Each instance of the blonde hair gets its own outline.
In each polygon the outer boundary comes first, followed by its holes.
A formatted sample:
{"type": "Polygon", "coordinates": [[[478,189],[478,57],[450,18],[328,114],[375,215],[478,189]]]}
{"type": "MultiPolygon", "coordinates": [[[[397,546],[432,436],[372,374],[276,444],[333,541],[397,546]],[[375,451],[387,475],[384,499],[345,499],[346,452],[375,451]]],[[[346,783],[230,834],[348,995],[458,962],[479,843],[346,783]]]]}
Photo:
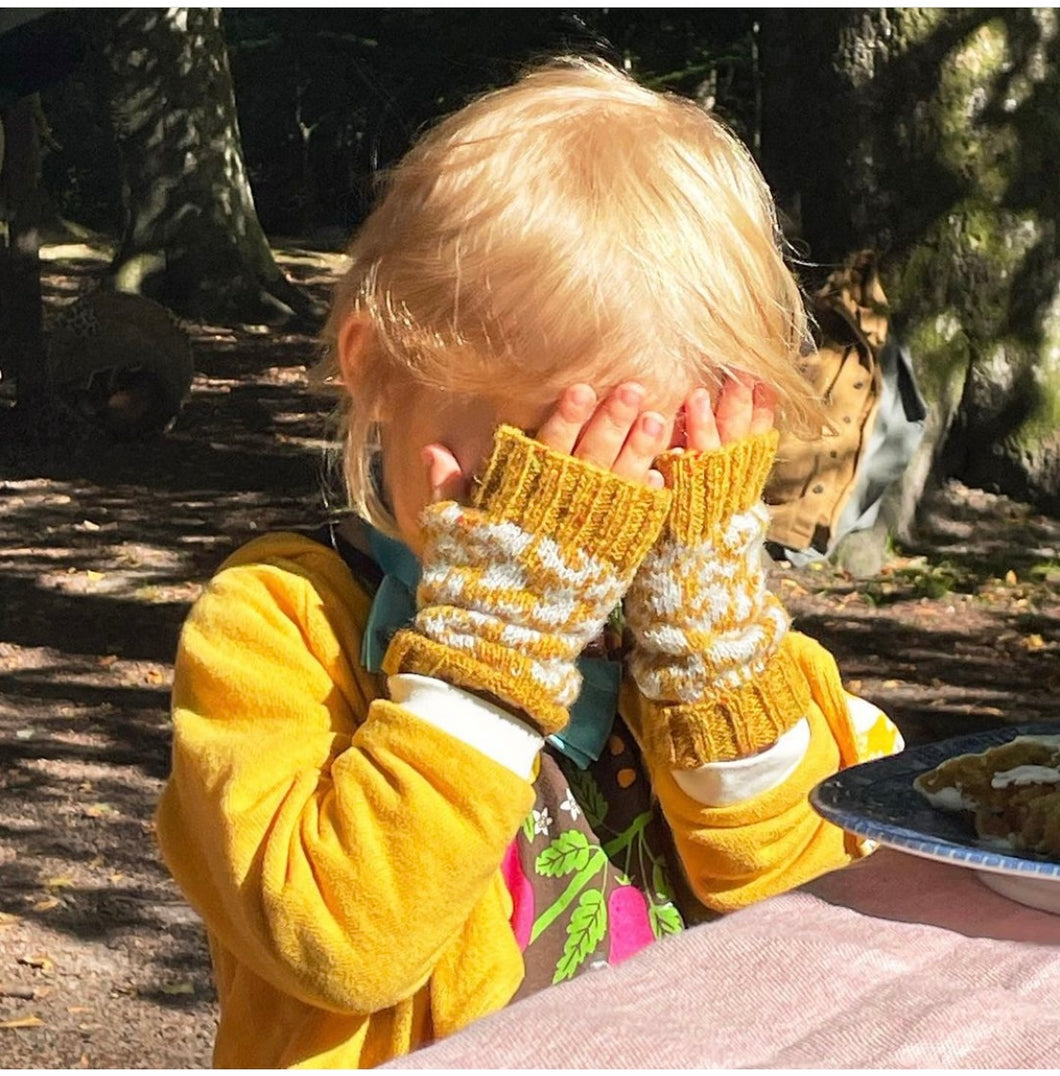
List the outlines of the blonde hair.
{"type": "Polygon", "coordinates": [[[648,90],[603,62],[564,57],[530,71],[513,84],[477,99],[427,132],[387,177],[381,199],[350,245],[351,267],[338,287],[324,336],[333,353],[321,373],[335,377],[337,334],[352,315],[368,324],[359,390],[343,404],[345,482],[354,509],[391,532],[394,525],[372,486],[370,460],[378,445],[373,417],[386,386],[396,375],[456,393],[497,395],[499,385],[508,399],[539,399],[583,378],[602,391],[627,378],[668,386],[681,379],[716,385],[724,374],[743,370],[777,389],[785,422],[821,429],[814,397],[796,362],[808,328],[799,286],[784,262],[773,199],[749,152],[728,129],[689,100],[648,90]]]}

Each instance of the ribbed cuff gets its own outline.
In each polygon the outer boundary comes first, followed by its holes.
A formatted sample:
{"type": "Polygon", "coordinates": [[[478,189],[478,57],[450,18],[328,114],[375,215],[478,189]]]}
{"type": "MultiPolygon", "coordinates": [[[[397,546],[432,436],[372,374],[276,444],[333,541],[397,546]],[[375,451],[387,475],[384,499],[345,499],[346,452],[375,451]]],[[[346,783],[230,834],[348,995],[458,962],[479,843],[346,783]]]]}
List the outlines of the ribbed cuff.
{"type": "Polygon", "coordinates": [[[584,549],[600,559],[613,563],[621,576],[632,572],[652,547],[666,517],[671,498],[670,492],[623,479],[597,466],[551,450],[512,427],[502,426],[495,436],[493,451],[471,501],[493,519],[512,520],[528,533],[548,536],[563,547],[584,549]]]}
{"type": "Polygon", "coordinates": [[[683,544],[698,543],[707,539],[732,515],[747,510],[760,499],[773,464],[779,437],[776,430],[738,440],[714,452],[669,452],[658,458],[656,466],[673,492],[673,497],[665,532],[683,544]]]}
{"type": "Polygon", "coordinates": [[[648,755],[673,769],[693,769],[712,762],[721,762],[748,756],[771,745],[806,714],[811,698],[809,685],[796,660],[783,646],[755,680],[734,691],[714,690],[698,702],[686,704],[644,700],[645,719],[641,731],[642,746],[648,755]]]}
{"type": "Polygon", "coordinates": [[[569,711],[533,677],[530,660],[516,649],[477,639],[474,653],[447,646],[407,628],[395,634],[384,657],[383,670],[389,675],[411,673],[439,679],[458,687],[490,695],[511,707],[517,716],[524,716],[545,736],[561,731],[569,722],[569,711]]]}

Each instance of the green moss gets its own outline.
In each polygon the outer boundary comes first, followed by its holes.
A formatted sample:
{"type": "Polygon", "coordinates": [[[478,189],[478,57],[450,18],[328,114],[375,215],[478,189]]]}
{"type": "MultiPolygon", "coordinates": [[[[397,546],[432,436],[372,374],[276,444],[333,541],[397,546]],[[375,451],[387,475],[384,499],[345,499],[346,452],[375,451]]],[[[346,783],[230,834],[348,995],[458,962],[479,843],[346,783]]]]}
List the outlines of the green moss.
{"type": "Polygon", "coordinates": [[[1034,407],[1011,438],[1020,449],[1033,451],[1050,442],[1055,442],[1060,436],[1060,360],[1057,356],[1060,351],[1060,340],[1054,337],[1043,343],[1040,360],[1036,361],[1033,356],[1028,362],[1033,366],[1036,389],[1033,399],[1034,407]]]}
{"type": "Polygon", "coordinates": [[[1012,162],[1018,159],[1016,133],[1009,125],[1001,126],[980,122],[985,107],[994,97],[993,89],[1005,74],[1010,61],[1006,25],[1000,17],[979,27],[942,65],[935,107],[939,137],[938,156],[957,174],[975,184],[979,196],[996,203],[1002,198],[1009,183],[1012,162]]]}
{"type": "Polygon", "coordinates": [[[960,395],[970,358],[968,336],[959,328],[960,322],[954,311],[945,311],[937,315],[924,317],[910,324],[906,331],[911,353],[916,358],[919,385],[926,399],[931,403],[956,402],[960,395]]]}

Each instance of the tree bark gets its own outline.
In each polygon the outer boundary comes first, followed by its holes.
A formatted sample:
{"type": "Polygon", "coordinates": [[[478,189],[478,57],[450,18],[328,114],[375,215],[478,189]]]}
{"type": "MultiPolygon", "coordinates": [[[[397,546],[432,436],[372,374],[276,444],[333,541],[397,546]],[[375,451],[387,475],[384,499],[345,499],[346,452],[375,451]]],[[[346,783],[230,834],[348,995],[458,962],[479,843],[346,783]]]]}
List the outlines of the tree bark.
{"type": "Polygon", "coordinates": [[[316,313],[309,300],[290,283],[277,266],[259,223],[244,165],[233,87],[218,9],[128,9],[108,15],[111,24],[103,46],[110,78],[112,118],[122,161],[126,225],[113,270],[118,290],[145,294],[185,316],[216,322],[285,322],[295,315],[316,313]]]}
{"type": "Polygon", "coordinates": [[[6,236],[0,236],[0,321],[4,375],[17,381],[17,407],[20,429],[31,429],[36,416],[42,412],[47,395],[43,332],[43,312],[39,261],[40,153],[36,110],[40,107],[34,94],[22,98],[5,110],[0,118],[0,218],[6,226],[6,236]]]}
{"type": "Polygon", "coordinates": [[[901,484],[893,521],[898,534],[908,536],[925,487],[949,477],[1032,501],[1048,511],[1060,510],[1060,254],[1057,243],[1060,208],[1060,79],[1058,19],[1055,9],[910,9],[772,10],[762,18],[765,92],[763,163],[783,205],[795,206],[811,261],[828,264],[863,246],[880,250],[885,288],[892,302],[892,327],[911,348],[922,388],[934,407],[924,444],[901,484]]]}

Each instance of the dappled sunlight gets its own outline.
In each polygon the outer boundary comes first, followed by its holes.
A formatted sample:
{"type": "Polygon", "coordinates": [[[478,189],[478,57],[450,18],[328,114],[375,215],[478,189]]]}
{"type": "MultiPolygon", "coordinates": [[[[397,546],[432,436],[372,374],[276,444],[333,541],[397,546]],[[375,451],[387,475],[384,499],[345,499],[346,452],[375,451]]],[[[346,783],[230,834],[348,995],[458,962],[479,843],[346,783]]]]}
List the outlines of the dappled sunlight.
{"type": "Polygon", "coordinates": [[[835,654],[851,691],[865,695],[895,718],[910,744],[1008,723],[1060,718],[1060,520],[1037,515],[1027,506],[951,482],[927,501],[920,546],[896,552],[876,578],[860,579],[827,565],[797,573],[778,569],[779,590],[800,629],[816,638],[835,654]]]}

